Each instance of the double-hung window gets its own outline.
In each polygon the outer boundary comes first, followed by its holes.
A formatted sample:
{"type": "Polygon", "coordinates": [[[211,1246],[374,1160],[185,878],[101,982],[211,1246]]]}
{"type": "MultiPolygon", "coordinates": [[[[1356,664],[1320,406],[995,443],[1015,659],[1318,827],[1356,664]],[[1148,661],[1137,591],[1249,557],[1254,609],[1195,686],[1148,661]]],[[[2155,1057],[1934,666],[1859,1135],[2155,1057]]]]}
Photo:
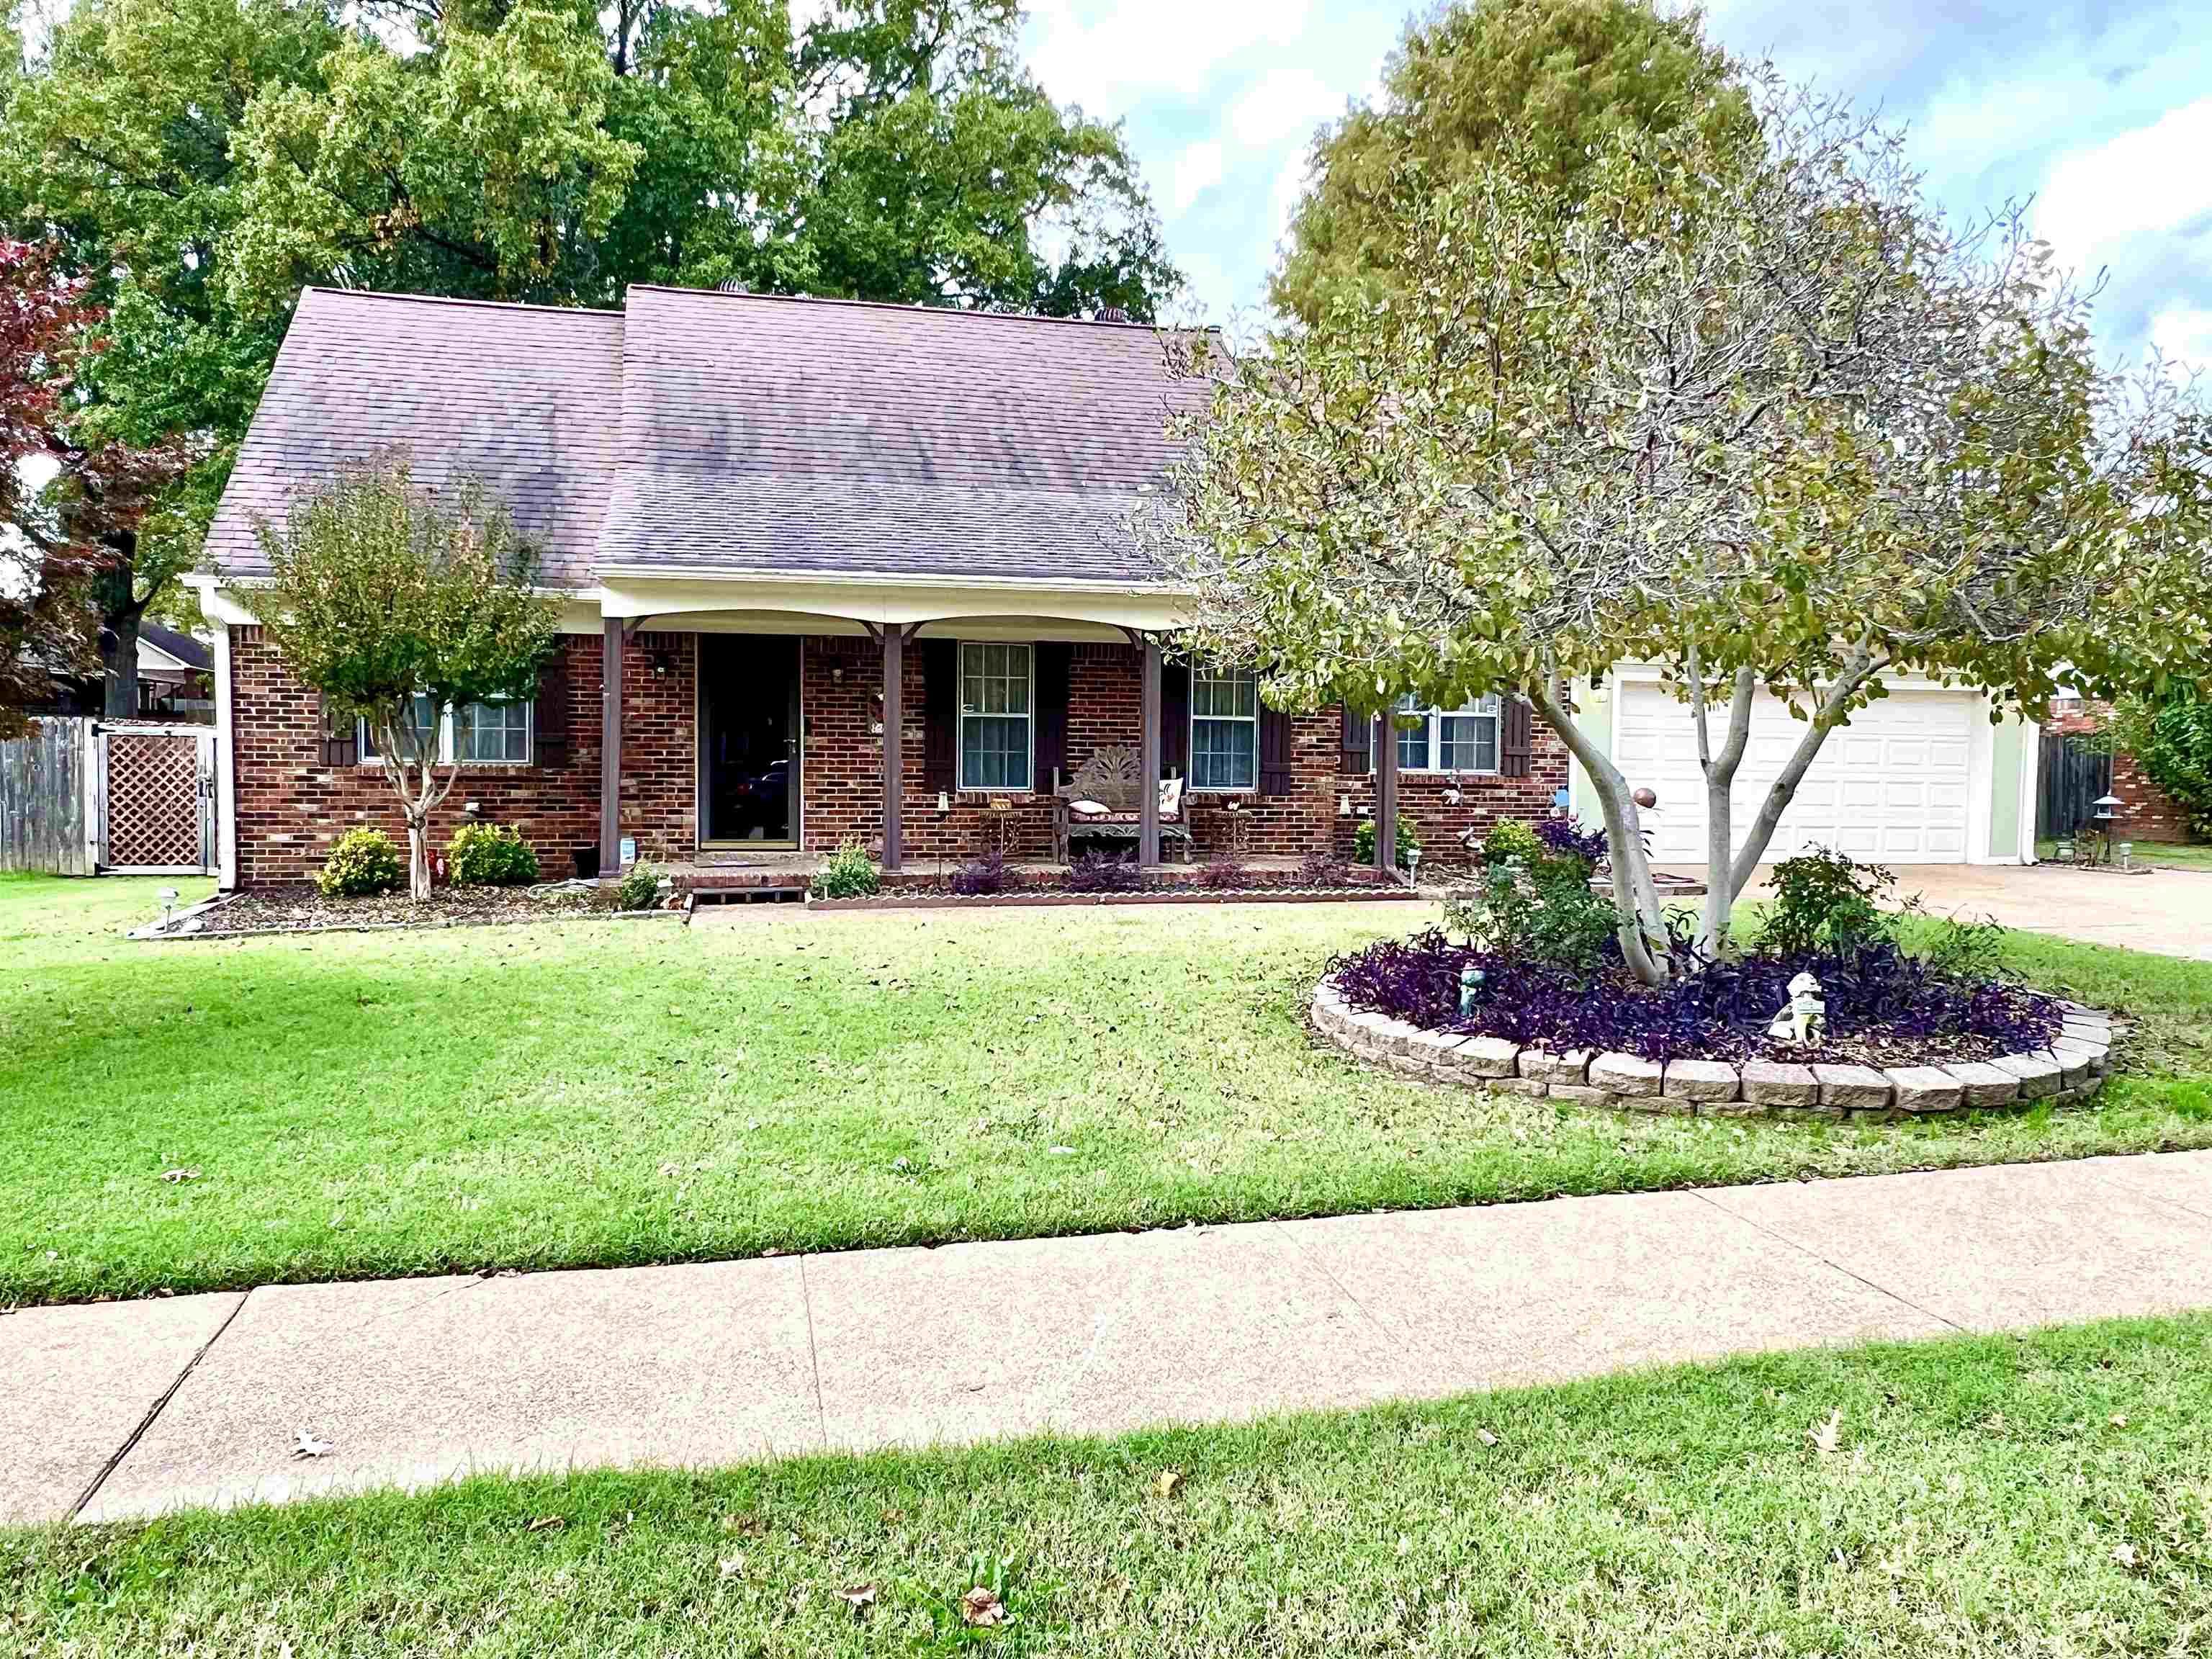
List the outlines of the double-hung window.
{"type": "MultiPolygon", "coordinates": [[[[457,760],[464,763],[526,764],[530,761],[533,703],[527,700],[500,700],[437,708],[428,694],[416,694],[411,708],[416,728],[430,758],[442,762],[457,760]]],[[[364,720],[360,726],[358,754],[364,763],[380,761],[373,729],[364,720]]]]}
{"type": "Polygon", "coordinates": [[[1257,787],[1259,709],[1256,676],[1248,672],[1195,667],[1191,676],[1190,787],[1200,791],[1250,791],[1257,787]]]}
{"type": "Polygon", "coordinates": [[[1409,697],[1400,703],[1401,713],[1418,714],[1420,723],[1397,732],[1399,766],[1403,771],[1498,772],[1500,709],[1498,697],[1492,694],[1457,709],[1417,708],[1409,697]]]}
{"type": "Polygon", "coordinates": [[[961,688],[959,786],[962,790],[1028,790],[1032,781],[1032,649],[1028,644],[964,641],[960,646],[961,688]]]}

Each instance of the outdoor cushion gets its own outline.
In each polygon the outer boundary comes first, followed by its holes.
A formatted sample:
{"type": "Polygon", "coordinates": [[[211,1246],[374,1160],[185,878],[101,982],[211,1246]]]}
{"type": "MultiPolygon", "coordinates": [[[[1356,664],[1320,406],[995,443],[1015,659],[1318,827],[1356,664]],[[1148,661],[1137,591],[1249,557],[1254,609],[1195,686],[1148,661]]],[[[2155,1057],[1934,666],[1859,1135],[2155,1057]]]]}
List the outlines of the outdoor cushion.
{"type": "Polygon", "coordinates": [[[1103,804],[1093,799],[1079,799],[1070,802],[1070,811],[1076,814],[1087,817],[1098,817],[1107,815],[1111,810],[1103,804]]]}
{"type": "Polygon", "coordinates": [[[1178,813],[1183,787],[1183,779],[1171,778],[1160,781],[1158,794],[1158,811],[1164,818],[1172,818],[1178,813]]]}

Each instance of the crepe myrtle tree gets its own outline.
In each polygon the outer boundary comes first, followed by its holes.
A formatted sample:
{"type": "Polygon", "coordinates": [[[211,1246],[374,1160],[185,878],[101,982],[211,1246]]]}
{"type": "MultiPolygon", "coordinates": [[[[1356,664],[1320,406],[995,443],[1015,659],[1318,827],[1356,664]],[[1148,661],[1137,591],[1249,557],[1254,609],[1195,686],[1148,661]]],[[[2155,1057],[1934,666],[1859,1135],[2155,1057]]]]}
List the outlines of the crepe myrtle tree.
{"type": "Polygon", "coordinates": [[[2062,663],[2107,683],[2208,664],[2204,420],[2188,391],[2157,374],[2124,383],[2095,367],[2085,293],[2057,276],[2010,213],[1961,233],[1925,203],[1892,134],[1759,70],[1744,75],[1756,131],[1625,131],[1602,142],[1571,194],[1516,161],[1512,136],[1447,178],[1410,164],[1390,185],[1401,235],[1394,291],[1335,303],[1316,321],[1227,353],[1206,336],[1170,342],[1182,370],[1212,380],[1208,405],[1178,423],[1183,457],[1133,526],[1172,578],[1196,594],[1195,646],[1271,665],[1264,693],[1279,706],[1389,709],[1402,693],[1448,706],[1492,691],[1523,696],[1588,772],[1604,811],[1623,953],[1639,979],[1665,980],[1670,947],[1629,781],[1577,725],[1573,688],[1629,659],[1657,665],[1694,726],[1711,828],[1699,951],[1729,951],[1732,909],[1829,733],[1906,672],[2033,703],[2062,663]],[[1784,700],[1804,724],[1781,774],[1740,823],[1733,793],[1761,686],[1784,700]]]}
{"type": "Polygon", "coordinates": [[[478,477],[458,474],[434,489],[417,483],[405,453],[392,452],[349,463],[295,495],[281,526],[258,520],[255,530],[268,574],[239,578],[254,591],[254,610],[290,673],[321,695],[327,720],[364,722],[408,828],[410,895],[423,901],[431,895],[428,822],[457,780],[459,744],[447,756],[440,738],[445,714],[484,700],[530,696],[538,665],[557,644],[561,597],[537,590],[538,553],[517,531],[507,508],[478,477]],[[421,706],[434,712],[426,729],[416,715],[421,706]]]}

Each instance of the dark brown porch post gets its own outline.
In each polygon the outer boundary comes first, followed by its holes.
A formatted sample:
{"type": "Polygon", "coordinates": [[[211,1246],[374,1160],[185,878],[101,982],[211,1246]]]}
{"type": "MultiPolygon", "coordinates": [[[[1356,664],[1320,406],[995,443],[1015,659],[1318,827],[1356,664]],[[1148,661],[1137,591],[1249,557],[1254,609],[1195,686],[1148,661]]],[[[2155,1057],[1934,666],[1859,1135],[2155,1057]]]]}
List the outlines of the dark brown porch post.
{"type": "Polygon", "coordinates": [[[1140,789],[1138,860],[1140,868],[1152,868],[1159,863],[1158,799],[1162,744],[1162,655],[1158,636],[1148,634],[1143,641],[1140,690],[1140,789]]]}
{"type": "Polygon", "coordinates": [[[883,675],[883,869],[896,872],[902,867],[902,665],[904,629],[901,624],[885,623],[881,631],[883,675]]]}
{"type": "Polygon", "coordinates": [[[1377,717],[1375,738],[1375,777],[1376,868],[1385,876],[1395,878],[1395,856],[1398,810],[1398,750],[1393,710],[1387,710],[1377,717]]]}
{"type": "Polygon", "coordinates": [[[621,720],[624,629],[621,618],[609,617],[603,622],[603,707],[600,781],[600,869],[603,876],[620,873],[619,793],[621,770],[621,720]]]}

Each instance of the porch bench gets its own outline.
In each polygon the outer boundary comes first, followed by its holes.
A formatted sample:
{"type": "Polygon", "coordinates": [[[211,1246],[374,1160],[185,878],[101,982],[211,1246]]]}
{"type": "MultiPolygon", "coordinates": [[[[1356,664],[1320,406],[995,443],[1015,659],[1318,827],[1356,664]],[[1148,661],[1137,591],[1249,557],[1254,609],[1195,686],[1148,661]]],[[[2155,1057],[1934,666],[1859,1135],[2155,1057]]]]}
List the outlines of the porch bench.
{"type": "MultiPolygon", "coordinates": [[[[1073,840],[1081,837],[1116,842],[1136,842],[1140,836],[1143,782],[1138,752],[1124,745],[1099,749],[1066,782],[1061,782],[1056,768],[1053,792],[1054,861],[1068,863],[1073,840]]],[[[1161,781],[1158,825],[1163,857],[1170,847],[1179,848],[1182,861],[1189,862],[1191,842],[1180,777],[1161,781]]]]}

